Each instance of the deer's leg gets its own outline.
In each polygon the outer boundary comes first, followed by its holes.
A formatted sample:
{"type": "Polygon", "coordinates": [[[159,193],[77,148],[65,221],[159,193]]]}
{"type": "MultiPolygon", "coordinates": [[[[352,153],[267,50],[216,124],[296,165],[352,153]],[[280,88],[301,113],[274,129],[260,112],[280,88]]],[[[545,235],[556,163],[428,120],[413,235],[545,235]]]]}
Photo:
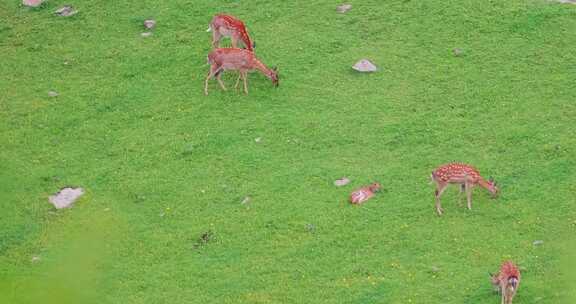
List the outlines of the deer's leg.
{"type": "Polygon", "coordinates": [[[216,74],[216,78],[221,88],[225,91],[227,90],[221,79],[221,75],[223,74],[222,71],[221,71],[216,74]]]}
{"type": "Polygon", "coordinates": [[[240,82],[241,76],[242,78],[242,74],[243,73],[239,72],[237,80],[235,85],[235,89],[237,89],[240,82]]]}
{"type": "Polygon", "coordinates": [[[232,36],[231,34],[231,43],[233,48],[237,48],[238,46],[238,37],[235,37],[237,36],[233,34],[232,36]]]}
{"type": "Polygon", "coordinates": [[[436,208],[436,210],[439,216],[442,215],[443,211],[443,210],[441,206],[440,197],[443,193],[448,185],[447,183],[437,183],[437,188],[435,192],[436,208]]]}
{"type": "Polygon", "coordinates": [[[213,65],[211,65],[210,72],[209,72],[207,77],[205,81],[205,86],[204,91],[205,95],[208,95],[208,83],[211,78],[217,73],[219,72],[220,68],[216,67],[213,65]]]}
{"type": "Polygon", "coordinates": [[[467,200],[467,207],[470,211],[472,208],[472,204],[471,197],[472,195],[473,185],[469,184],[470,183],[465,183],[465,189],[467,200]]]}
{"type": "Polygon", "coordinates": [[[244,91],[247,95],[248,94],[247,79],[247,73],[249,72],[244,71],[243,73],[242,71],[242,75],[244,84],[244,91]]]}
{"type": "Polygon", "coordinates": [[[212,36],[213,34],[212,40],[212,44],[214,48],[218,48],[219,47],[219,43],[222,37],[221,32],[220,34],[219,29],[214,29],[216,28],[212,29],[212,36]]]}
{"type": "Polygon", "coordinates": [[[459,188],[458,201],[458,206],[461,206],[462,205],[461,201],[462,199],[462,195],[465,191],[465,184],[461,184],[459,188]]]}

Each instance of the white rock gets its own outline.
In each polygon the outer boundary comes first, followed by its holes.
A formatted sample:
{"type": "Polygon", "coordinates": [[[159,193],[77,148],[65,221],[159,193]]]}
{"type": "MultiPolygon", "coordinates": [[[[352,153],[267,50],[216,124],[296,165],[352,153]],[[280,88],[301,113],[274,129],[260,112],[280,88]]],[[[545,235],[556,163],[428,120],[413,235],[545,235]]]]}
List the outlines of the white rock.
{"type": "Polygon", "coordinates": [[[337,7],[337,12],[341,13],[345,13],[351,9],[352,7],[352,5],[350,4],[342,4],[338,6],[337,7]]]}
{"type": "Polygon", "coordinates": [[[533,243],[534,246],[538,246],[543,244],[545,242],[542,240],[535,240],[533,243]]]}
{"type": "Polygon", "coordinates": [[[361,59],[363,60],[358,61],[352,68],[357,71],[362,72],[374,72],[378,69],[373,63],[366,59],[361,59]]]}
{"type": "Polygon", "coordinates": [[[62,189],[56,194],[49,197],[49,201],[58,209],[61,209],[71,207],[74,202],[81,196],[84,194],[84,190],[81,188],[73,188],[67,187],[62,189]]]}
{"type": "Polygon", "coordinates": [[[55,91],[49,91],[48,94],[49,97],[56,97],[60,95],[55,91]]]}
{"type": "Polygon", "coordinates": [[[33,7],[38,7],[46,0],[23,0],[22,3],[24,6],[33,7]]]}
{"type": "Polygon", "coordinates": [[[150,32],[144,32],[140,34],[142,35],[140,36],[145,37],[149,37],[153,34],[150,32]]]}
{"type": "Polygon", "coordinates": [[[149,30],[154,29],[156,25],[156,21],[152,19],[148,19],[144,21],[144,27],[149,30]]]}
{"type": "Polygon", "coordinates": [[[346,185],[350,183],[350,179],[347,178],[347,177],[343,177],[339,179],[338,178],[335,182],[334,180],[334,185],[338,187],[341,187],[346,185]]]}
{"type": "Polygon", "coordinates": [[[244,205],[250,203],[251,199],[251,197],[249,196],[247,196],[242,200],[241,204],[244,205]]]}
{"type": "Polygon", "coordinates": [[[257,137],[259,138],[255,138],[255,142],[258,143],[259,143],[263,140],[262,139],[261,137],[257,137]]]}

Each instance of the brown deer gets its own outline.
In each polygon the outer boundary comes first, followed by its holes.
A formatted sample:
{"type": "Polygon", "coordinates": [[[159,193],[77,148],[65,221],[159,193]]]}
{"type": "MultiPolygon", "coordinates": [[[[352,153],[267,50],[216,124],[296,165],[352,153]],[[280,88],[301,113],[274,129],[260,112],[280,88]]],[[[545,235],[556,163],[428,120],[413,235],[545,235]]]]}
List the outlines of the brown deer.
{"type": "Polygon", "coordinates": [[[361,204],[363,203],[374,196],[375,192],[378,192],[382,186],[378,183],[374,183],[370,185],[356,190],[352,193],[351,194],[349,199],[350,203],[355,204],[361,204]]]}
{"type": "Polygon", "coordinates": [[[212,32],[213,37],[212,44],[214,48],[218,48],[220,40],[224,37],[230,37],[231,39],[232,47],[237,48],[238,46],[238,42],[242,42],[248,51],[253,51],[255,44],[251,40],[248,34],[244,23],[238,19],[230,15],[224,14],[218,14],[214,16],[209,25],[208,32],[212,32]]]}
{"type": "Polygon", "coordinates": [[[475,168],[467,164],[455,163],[451,163],[441,166],[432,172],[431,178],[436,184],[435,198],[436,200],[436,210],[438,215],[442,215],[443,211],[440,200],[441,196],[449,184],[460,184],[459,202],[461,199],[461,193],[465,191],[467,198],[467,205],[468,209],[472,209],[472,199],[471,199],[473,187],[478,185],[488,190],[495,197],[498,193],[499,189],[497,188],[496,184],[491,177],[487,182],[475,168]]]}
{"type": "Polygon", "coordinates": [[[518,268],[514,263],[510,261],[505,261],[501,266],[499,273],[495,275],[490,274],[492,284],[495,290],[501,294],[501,304],[511,304],[514,297],[518,289],[520,282],[520,272],[518,268]]]}
{"type": "Polygon", "coordinates": [[[235,88],[237,88],[241,77],[244,83],[244,90],[246,94],[248,93],[247,82],[247,76],[248,72],[255,70],[259,71],[271,80],[274,86],[278,86],[279,82],[278,73],[276,68],[270,69],[259,60],[255,56],[253,52],[244,49],[234,48],[219,48],[210,52],[208,56],[208,62],[210,65],[210,70],[205,82],[205,95],[208,95],[208,81],[213,77],[215,77],[223,90],[227,90],[220,77],[223,71],[230,70],[235,70],[239,71],[239,76],[236,82],[235,88]]]}

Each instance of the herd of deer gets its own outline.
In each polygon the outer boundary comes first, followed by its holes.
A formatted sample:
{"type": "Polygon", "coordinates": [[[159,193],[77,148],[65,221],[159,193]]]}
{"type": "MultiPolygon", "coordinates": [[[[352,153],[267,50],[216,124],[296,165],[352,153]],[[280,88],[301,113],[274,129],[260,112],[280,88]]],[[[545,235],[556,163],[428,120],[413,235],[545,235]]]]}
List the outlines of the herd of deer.
{"type": "MultiPolygon", "coordinates": [[[[257,59],[254,53],[255,44],[250,38],[243,22],[232,16],[224,14],[215,15],[209,25],[208,32],[212,32],[212,44],[214,48],[208,55],[208,62],[210,66],[210,70],[205,82],[204,94],[208,95],[208,81],[214,76],[222,89],[227,90],[221,79],[222,71],[233,70],[240,72],[235,87],[238,87],[241,78],[244,84],[244,92],[248,94],[247,83],[247,73],[256,69],[270,79],[274,85],[278,87],[278,73],[276,68],[271,69],[257,59]],[[231,37],[232,48],[220,48],[219,43],[223,37],[231,37]],[[242,44],[245,48],[237,48],[242,44]]],[[[461,200],[461,193],[465,192],[467,199],[467,208],[472,209],[472,191],[474,187],[479,186],[488,190],[495,198],[500,190],[492,178],[487,180],[482,177],[477,169],[470,165],[458,163],[451,163],[441,166],[434,170],[431,175],[432,182],[436,183],[435,197],[436,211],[440,217],[444,213],[439,199],[449,184],[459,185],[460,190],[459,201],[461,200]]],[[[499,272],[491,277],[491,281],[495,288],[501,295],[501,304],[511,304],[520,283],[520,273],[518,267],[509,260],[502,264],[499,272]]],[[[348,199],[353,204],[361,204],[371,198],[382,187],[378,182],[354,191],[348,199]]]]}

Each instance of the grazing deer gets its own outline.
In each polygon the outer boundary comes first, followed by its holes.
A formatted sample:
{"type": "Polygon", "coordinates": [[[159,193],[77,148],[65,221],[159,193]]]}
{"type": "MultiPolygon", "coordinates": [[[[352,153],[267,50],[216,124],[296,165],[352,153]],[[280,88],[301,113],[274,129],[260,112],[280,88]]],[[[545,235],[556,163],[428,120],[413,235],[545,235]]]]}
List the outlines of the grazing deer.
{"type": "Polygon", "coordinates": [[[432,182],[436,182],[435,200],[436,198],[436,210],[439,216],[444,212],[441,206],[440,197],[443,193],[449,184],[460,184],[459,202],[461,199],[461,193],[465,191],[467,198],[467,205],[468,209],[472,209],[472,203],[471,199],[473,187],[478,185],[486,189],[492,193],[493,197],[495,197],[499,191],[492,177],[487,182],[475,168],[469,165],[457,163],[452,163],[443,165],[433,171],[431,176],[432,182]]]}
{"type": "Polygon", "coordinates": [[[498,274],[494,275],[490,274],[492,283],[495,290],[501,294],[501,304],[511,304],[514,297],[518,289],[520,282],[520,272],[517,266],[510,261],[505,261],[502,265],[498,274]]]}
{"type": "Polygon", "coordinates": [[[379,191],[381,187],[382,186],[378,183],[374,183],[370,185],[359,189],[358,189],[352,193],[351,194],[349,199],[351,204],[361,204],[363,203],[374,196],[374,193],[379,191]]]}
{"type": "Polygon", "coordinates": [[[214,48],[218,48],[220,40],[224,37],[231,37],[232,47],[237,48],[239,41],[243,43],[246,48],[250,51],[252,51],[256,44],[252,42],[246,30],[244,23],[238,19],[230,15],[222,14],[218,14],[214,16],[209,25],[208,32],[212,32],[213,37],[212,44],[214,48]]]}
{"type": "Polygon", "coordinates": [[[213,77],[215,77],[223,90],[227,90],[226,89],[220,77],[223,71],[230,70],[236,70],[240,72],[235,86],[237,89],[241,77],[244,83],[244,90],[246,94],[248,93],[247,82],[247,76],[248,72],[255,70],[259,71],[271,80],[274,86],[278,86],[279,82],[278,73],[276,68],[270,69],[259,60],[255,56],[253,52],[247,50],[235,48],[219,48],[210,52],[208,56],[208,62],[210,65],[210,71],[205,81],[205,95],[208,95],[208,81],[213,77]]]}

